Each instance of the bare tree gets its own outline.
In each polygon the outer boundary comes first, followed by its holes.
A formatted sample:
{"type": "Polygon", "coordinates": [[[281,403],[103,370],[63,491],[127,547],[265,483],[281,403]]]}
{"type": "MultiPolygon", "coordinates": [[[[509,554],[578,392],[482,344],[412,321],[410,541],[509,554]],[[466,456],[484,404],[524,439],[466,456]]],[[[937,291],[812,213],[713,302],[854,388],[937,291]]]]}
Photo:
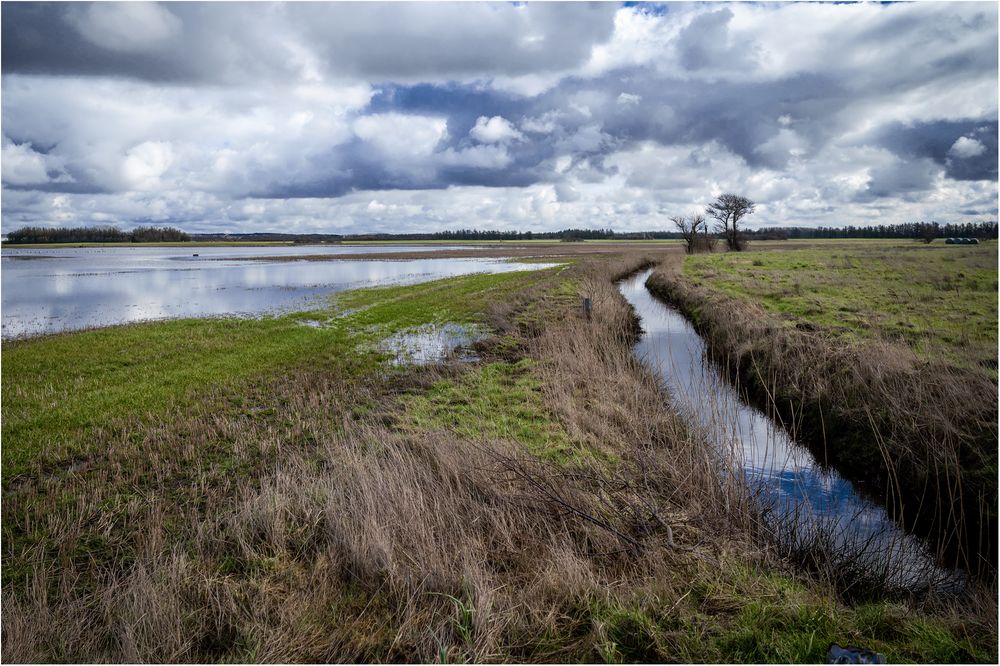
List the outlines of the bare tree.
{"type": "Polygon", "coordinates": [[[699,214],[688,218],[681,216],[671,218],[677,228],[680,232],[686,244],[686,251],[690,254],[702,251],[712,251],[714,247],[715,239],[710,237],[707,223],[704,216],[699,214]]]}
{"type": "Polygon", "coordinates": [[[693,253],[697,229],[690,219],[682,216],[678,216],[671,219],[681,234],[686,244],[686,253],[693,253]]]}
{"type": "Polygon", "coordinates": [[[694,252],[705,251],[710,252],[714,251],[717,239],[710,234],[708,223],[703,214],[698,214],[691,217],[691,223],[695,230],[694,242],[694,252]],[[702,230],[701,236],[696,233],[698,229],[702,230]]]}
{"type": "Polygon", "coordinates": [[[754,212],[755,203],[744,196],[728,193],[718,196],[716,201],[708,205],[706,209],[706,214],[715,219],[719,224],[719,231],[723,233],[725,237],[730,250],[737,251],[744,249],[745,243],[739,234],[738,223],[743,217],[754,212]]]}

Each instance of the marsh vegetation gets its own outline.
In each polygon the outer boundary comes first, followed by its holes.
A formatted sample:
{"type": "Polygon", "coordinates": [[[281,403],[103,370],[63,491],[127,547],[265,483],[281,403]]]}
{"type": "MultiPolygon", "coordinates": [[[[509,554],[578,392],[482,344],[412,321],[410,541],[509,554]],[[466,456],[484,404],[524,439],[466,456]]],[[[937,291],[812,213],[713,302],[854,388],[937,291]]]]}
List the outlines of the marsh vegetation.
{"type": "Polygon", "coordinates": [[[896,661],[993,661],[996,657],[996,592],[988,585],[972,586],[962,599],[901,594],[858,600],[774,547],[761,527],[759,508],[736,477],[719,476],[726,462],[674,408],[659,379],[631,353],[642,328],[614,282],[645,267],[681,269],[682,249],[670,246],[639,254],[574,252],[558,267],[343,292],[311,311],[261,319],[188,319],[123,326],[3,344],[3,656],[6,661],[747,661],[821,662],[830,641],[867,645],[896,661]],[[473,326],[486,336],[473,344],[476,361],[402,366],[384,340],[428,327],[473,326]],[[590,321],[579,312],[584,294],[593,302],[590,321]]]}

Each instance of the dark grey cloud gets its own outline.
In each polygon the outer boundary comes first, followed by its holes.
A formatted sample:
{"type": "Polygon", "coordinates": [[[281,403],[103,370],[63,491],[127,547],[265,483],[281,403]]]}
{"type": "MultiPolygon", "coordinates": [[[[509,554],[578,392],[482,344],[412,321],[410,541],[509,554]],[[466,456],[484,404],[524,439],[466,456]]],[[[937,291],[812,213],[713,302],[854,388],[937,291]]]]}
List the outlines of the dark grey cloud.
{"type": "Polygon", "coordinates": [[[330,67],[338,72],[381,80],[480,76],[486,73],[514,75],[570,68],[586,60],[593,45],[611,37],[616,6],[606,3],[562,5],[558,3],[532,2],[524,5],[455,3],[413,4],[362,3],[350,6],[307,2],[291,9],[295,23],[306,27],[330,67]]]}
{"type": "Polygon", "coordinates": [[[441,80],[497,74],[515,75],[575,67],[588,58],[592,46],[611,37],[615,5],[607,3],[531,3],[521,7],[506,3],[189,3],[185,2],[150,5],[141,12],[133,2],[59,3],[3,3],[2,52],[5,73],[17,73],[132,77],[157,82],[228,82],[293,77],[312,67],[325,75],[383,80],[441,80]]]}
{"type": "MultiPolygon", "coordinates": [[[[456,169],[447,170],[426,185],[441,188],[450,182],[496,186],[545,181],[552,176],[542,166],[567,150],[578,160],[590,156],[589,166],[600,169],[604,154],[648,141],[664,145],[685,145],[716,141],[754,167],[784,168],[790,157],[787,150],[781,155],[760,148],[782,133],[781,118],[788,117],[805,150],[816,153],[838,130],[828,118],[850,102],[850,95],[838,81],[822,75],[798,75],[787,80],[725,84],[667,78],[648,68],[629,70],[627,83],[619,70],[594,79],[568,78],[553,90],[534,97],[507,96],[469,86],[393,86],[372,98],[372,110],[443,114],[447,118],[450,137],[441,147],[463,148],[472,143],[467,134],[479,117],[499,115],[516,122],[549,116],[554,126],[548,133],[529,133],[531,140],[509,145],[511,164],[502,171],[487,170],[462,174],[456,169]],[[638,103],[621,103],[622,94],[639,97],[638,103]],[[585,141],[580,134],[603,135],[602,139],[585,141]],[[585,113],[573,107],[585,99],[585,113]]],[[[405,186],[397,180],[382,179],[386,187],[405,186]]],[[[354,154],[352,163],[365,163],[364,155],[354,154]]]]}
{"type": "Polygon", "coordinates": [[[666,77],[648,69],[631,72],[628,84],[622,84],[620,73],[613,72],[595,81],[574,81],[555,92],[549,104],[554,107],[560,104],[559,96],[567,97],[580,90],[620,90],[642,97],[641,105],[623,105],[612,102],[605,106],[604,130],[614,136],[630,142],[650,140],[663,144],[685,144],[718,141],[753,166],[784,166],[784,161],[762,153],[757,149],[782,129],[780,118],[788,116],[796,131],[808,136],[814,144],[823,144],[836,130],[830,117],[846,106],[851,98],[841,82],[825,74],[799,75],[776,81],[718,83],[711,81],[689,80],[666,77]]]}
{"type": "Polygon", "coordinates": [[[909,126],[896,123],[881,129],[869,138],[904,158],[928,158],[945,167],[947,176],[956,180],[997,180],[998,126],[997,121],[942,121],[927,123],[919,123],[909,126]],[[974,148],[963,153],[961,149],[962,143],[973,146],[977,144],[982,148],[974,148]],[[957,141],[960,149],[953,150],[957,141]]]}
{"type": "Polygon", "coordinates": [[[871,179],[866,190],[855,197],[855,201],[868,202],[895,197],[911,198],[915,193],[921,193],[931,188],[936,176],[937,171],[932,163],[926,160],[912,160],[873,168],[871,175],[871,179]]]}
{"type": "MultiPolygon", "coordinates": [[[[124,76],[159,82],[198,81],[214,75],[212,67],[198,67],[190,51],[181,48],[183,44],[180,39],[168,39],[159,47],[146,52],[136,49],[124,56],[120,50],[105,47],[86,38],[78,26],[92,5],[87,3],[35,2],[19,2],[2,4],[2,43],[0,47],[4,73],[98,76],[124,76]]],[[[161,6],[161,11],[174,16],[170,6],[161,6]]]]}
{"type": "Polygon", "coordinates": [[[752,67],[756,53],[753,43],[745,40],[734,40],[728,28],[734,13],[728,8],[717,10],[698,15],[680,34],[677,40],[680,64],[687,70],[694,71],[723,66],[729,69],[752,67]]]}

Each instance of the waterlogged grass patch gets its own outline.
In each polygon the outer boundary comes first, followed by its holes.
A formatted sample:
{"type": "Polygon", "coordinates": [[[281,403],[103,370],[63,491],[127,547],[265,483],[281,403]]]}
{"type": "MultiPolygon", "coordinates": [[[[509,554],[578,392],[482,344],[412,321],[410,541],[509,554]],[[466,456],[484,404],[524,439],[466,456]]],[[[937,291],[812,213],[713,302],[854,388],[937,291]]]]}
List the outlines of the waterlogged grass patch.
{"type": "Polygon", "coordinates": [[[311,319],[307,318],[295,320],[297,324],[311,328],[318,329],[331,327],[335,324],[335,320],[332,318],[318,319],[311,319]]]}
{"type": "Polygon", "coordinates": [[[2,370],[3,481],[31,470],[36,463],[56,463],[89,454],[90,431],[114,419],[162,414],[172,408],[196,405],[203,390],[213,386],[238,387],[241,382],[253,382],[286,369],[307,366],[349,376],[361,376],[378,368],[380,354],[371,350],[380,341],[400,331],[438,322],[472,323],[478,321],[488,305],[540,280],[548,270],[462,276],[414,285],[360,290],[336,295],[334,308],[258,319],[221,318],[169,320],[62,334],[4,344],[2,370]],[[345,317],[334,317],[337,311],[349,310],[345,317]],[[302,322],[320,322],[320,326],[306,325],[302,322]]]}
{"type": "MultiPolygon", "coordinates": [[[[463,348],[484,337],[485,333],[480,326],[469,324],[464,325],[451,323],[429,324],[401,331],[388,337],[377,345],[377,349],[390,355],[393,365],[417,364],[422,365],[442,361],[457,350],[463,348]]],[[[458,355],[460,360],[471,361],[477,358],[471,351],[465,351],[458,355]]]]}
{"type": "Polygon", "coordinates": [[[860,246],[855,248],[803,249],[687,256],[684,266],[685,275],[693,282],[734,297],[755,299],[765,308],[784,317],[789,325],[814,325],[846,340],[866,340],[877,336],[904,342],[920,355],[943,358],[963,366],[995,367],[996,362],[998,281],[995,244],[987,243],[977,246],[860,246]]]}
{"type": "Polygon", "coordinates": [[[447,322],[470,323],[478,321],[491,304],[504,302],[511,293],[538,281],[553,269],[493,274],[480,274],[437,280],[416,285],[379,287],[339,293],[331,301],[337,310],[351,312],[343,318],[356,330],[371,326],[387,334],[429,323],[447,322]]]}
{"type": "Polygon", "coordinates": [[[424,393],[408,395],[404,401],[404,426],[415,430],[446,429],[473,441],[484,438],[510,439],[518,441],[539,458],[561,464],[567,464],[598,457],[596,452],[571,439],[559,422],[550,414],[543,403],[541,382],[532,374],[533,363],[528,359],[515,362],[496,362],[472,368],[457,379],[439,381],[424,393]]]}

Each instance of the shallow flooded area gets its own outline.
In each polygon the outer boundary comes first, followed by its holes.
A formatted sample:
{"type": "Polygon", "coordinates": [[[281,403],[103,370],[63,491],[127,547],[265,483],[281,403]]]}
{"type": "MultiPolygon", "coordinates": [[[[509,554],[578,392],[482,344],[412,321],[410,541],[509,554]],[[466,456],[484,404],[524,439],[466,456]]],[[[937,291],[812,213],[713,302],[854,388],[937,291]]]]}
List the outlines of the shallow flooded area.
{"type": "Polygon", "coordinates": [[[399,251],[400,246],[205,247],[4,249],[2,256],[2,335],[4,339],[26,337],[62,331],[156,319],[215,316],[255,316],[301,310],[324,305],[327,294],[343,290],[389,284],[406,284],[479,272],[492,273],[543,268],[549,264],[526,264],[494,259],[454,258],[384,261],[373,259],[371,255],[399,251]],[[298,254],[316,255],[319,251],[332,254],[357,253],[360,259],[331,262],[287,261],[298,254]],[[269,261],[251,258],[282,255],[282,260],[269,261]]]}
{"type": "Polygon", "coordinates": [[[826,543],[854,567],[860,567],[893,586],[907,589],[952,588],[962,585],[963,573],[938,567],[927,544],[902,530],[888,515],[884,508],[833,469],[824,466],[788,432],[795,429],[773,421],[768,415],[745,402],[739,392],[706,353],[705,343],[683,315],[652,296],[644,285],[652,271],[646,271],[620,283],[619,288],[641,319],[643,334],[635,349],[636,355],[661,378],[674,403],[691,424],[719,449],[728,468],[719,472],[740,474],[764,506],[769,526],[780,540],[793,544],[826,543]]]}
{"type": "Polygon", "coordinates": [[[439,362],[454,354],[462,361],[473,361],[477,358],[467,347],[483,337],[483,332],[476,326],[448,323],[443,324],[430,324],[400,332],[384,340],[381,345],[381,349],[393,354],[392,364],[397,365],[424,365],[439,362]]]}

